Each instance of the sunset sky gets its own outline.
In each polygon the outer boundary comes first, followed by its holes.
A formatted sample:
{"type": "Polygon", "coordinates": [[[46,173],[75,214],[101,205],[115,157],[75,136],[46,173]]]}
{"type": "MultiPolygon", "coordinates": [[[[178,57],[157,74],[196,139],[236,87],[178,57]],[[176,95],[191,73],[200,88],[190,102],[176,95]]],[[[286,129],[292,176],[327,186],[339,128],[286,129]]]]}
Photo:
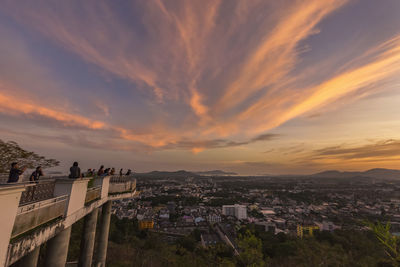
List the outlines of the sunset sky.
{"type": "Polygon", "coordinates": [[[220,169],[246,174],[270,174],[311,173],[329,169],[348,170],[364,170],[377,167],[400,169],[400,0],[213,0],[63,1],[20,1],[4,0],[0,7],[0,139],[17,141],[22,147],[61,161],[60,169],[67,169],[75,159],[84,169],[101,165],[130,168],[140,172],[155,170],[203,170],[220,169]]]}

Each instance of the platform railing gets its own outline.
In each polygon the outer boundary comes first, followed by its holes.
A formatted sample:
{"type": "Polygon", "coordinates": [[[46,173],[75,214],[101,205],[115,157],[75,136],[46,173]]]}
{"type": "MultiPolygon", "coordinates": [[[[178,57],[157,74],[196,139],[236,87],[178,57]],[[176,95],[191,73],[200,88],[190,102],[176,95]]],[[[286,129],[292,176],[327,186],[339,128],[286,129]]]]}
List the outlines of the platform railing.
{"type": "Polygon", "coordinates": [[[131,192],[135,190],[136,188],[136,179],[131,175],[127,176],[125,175],[119,176],[121,175],[113,175],[115,176],[111,176],[110,181],[109,194],[113,194],[127,192],[131,192]]]}
{"type": "Polygon", "coordinates": [[[19,207],[17,213],[11,237],[13,238],[22,234],[37,227],[47,223],[57,218],[63,217],[65,213],[67,205],[68,195],[62,196],[37,202],[19,207]]]}
{"type": "Polygon", "coordinates": [[[131,175],[127,175],[129,176],[124,175],[120,176],[121,175],[112,175],[110,179],[110,183],[125,183],[129,181],[133,181],[136,179],[131,175]]]}
{"type": "Polygon", "coordinates": [[[96,186],[98,187],[92,187],[87,189],[85,201],[85,204],[93,201],[100,198],[101,196],[101,186],[96,186]]]}
{"type": "Polygon", "coordinates": [[[44,200],[53,198],[54,196],[55,180],[53,179],[48,179],[44,180],[40,180],[39,182],[33,182],[23,183],[26,184],[26,190],[22,193],[19,206],[22,206],[27,204],[44,200]]]}

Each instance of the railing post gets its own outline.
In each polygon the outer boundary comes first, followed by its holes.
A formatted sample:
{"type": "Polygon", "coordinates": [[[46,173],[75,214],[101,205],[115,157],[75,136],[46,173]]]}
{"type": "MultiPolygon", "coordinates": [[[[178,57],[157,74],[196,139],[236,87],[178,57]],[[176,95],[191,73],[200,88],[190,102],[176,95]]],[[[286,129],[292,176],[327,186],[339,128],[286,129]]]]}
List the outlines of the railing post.
{"type": "Polygon", "coordinates": [[[0,216],[0,266],[5,266],[10,239],[20,200],[21,194],[25,189],[24,185],[5,185],[0,188],[0,210],[3,215],[4,216],[0,216]]]}
{"type": "Polygon", "coordinates": [[[109,187],[110,180],[111,176],[101,176],[94,179],[94,186],[101,186],[101,197],[102,199],[108,197],[109,187]]]}
{"type": "Polygon", "coordinates": [[[105,203],[104,203],[102,207],[101,224],[100,226],[99,239],[98,245],[96,253],[96,262],[95,266],[98,267],[105,267],[106,258],[107,252],[108,240],[110,223],[111,213],[111,207],[112,203],[113,202],[109,201],[105,203]]]}
{"type": "Polygon", "coordinates": [[[95,241],[96,227],[98,215],[98,208],[95,208],[93,211],[84,218],[84,223],[82,239],[81,238],[80,256],[78,266],[81,267],[91,267],[92,265],[92,261],[95,241]]]}

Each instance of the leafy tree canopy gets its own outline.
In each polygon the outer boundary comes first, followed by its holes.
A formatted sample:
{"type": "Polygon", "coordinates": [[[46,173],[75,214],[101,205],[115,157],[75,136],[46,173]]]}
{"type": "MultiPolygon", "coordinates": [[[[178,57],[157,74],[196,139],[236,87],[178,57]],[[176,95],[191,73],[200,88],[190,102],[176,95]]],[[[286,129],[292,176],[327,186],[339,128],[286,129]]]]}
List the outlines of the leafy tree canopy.
{"type": "Polygon", "coordinates": [[[24,166],[28,168],[34,168],[40,165],[44,168],[52,167],[60,165],[58,160],[52,159],[47,159],[44,157],[39,155],[34,152],[27,151],[19,146],[16,142],[11,141],[5,142],[0,139],[0,173],[7,173],[10,168],[12,162],[18,162],[20,166],[24,166]]]}

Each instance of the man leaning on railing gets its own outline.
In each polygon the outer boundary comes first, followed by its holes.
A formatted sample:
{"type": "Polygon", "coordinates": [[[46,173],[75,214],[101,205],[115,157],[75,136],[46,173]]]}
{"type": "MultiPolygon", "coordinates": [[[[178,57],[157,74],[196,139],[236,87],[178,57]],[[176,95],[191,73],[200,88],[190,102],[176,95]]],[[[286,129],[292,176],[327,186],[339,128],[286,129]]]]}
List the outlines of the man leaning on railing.
{"type": "Polygon", "coordinates": [[[14,183],[18,182],[20,176],[26,169],[26,167],[24,167],[21,169],[20,170],[17,162],[15,162],[11,164],[11,170],[10,168],[9,178],[7,182],[8,183],[14,183]]]}

